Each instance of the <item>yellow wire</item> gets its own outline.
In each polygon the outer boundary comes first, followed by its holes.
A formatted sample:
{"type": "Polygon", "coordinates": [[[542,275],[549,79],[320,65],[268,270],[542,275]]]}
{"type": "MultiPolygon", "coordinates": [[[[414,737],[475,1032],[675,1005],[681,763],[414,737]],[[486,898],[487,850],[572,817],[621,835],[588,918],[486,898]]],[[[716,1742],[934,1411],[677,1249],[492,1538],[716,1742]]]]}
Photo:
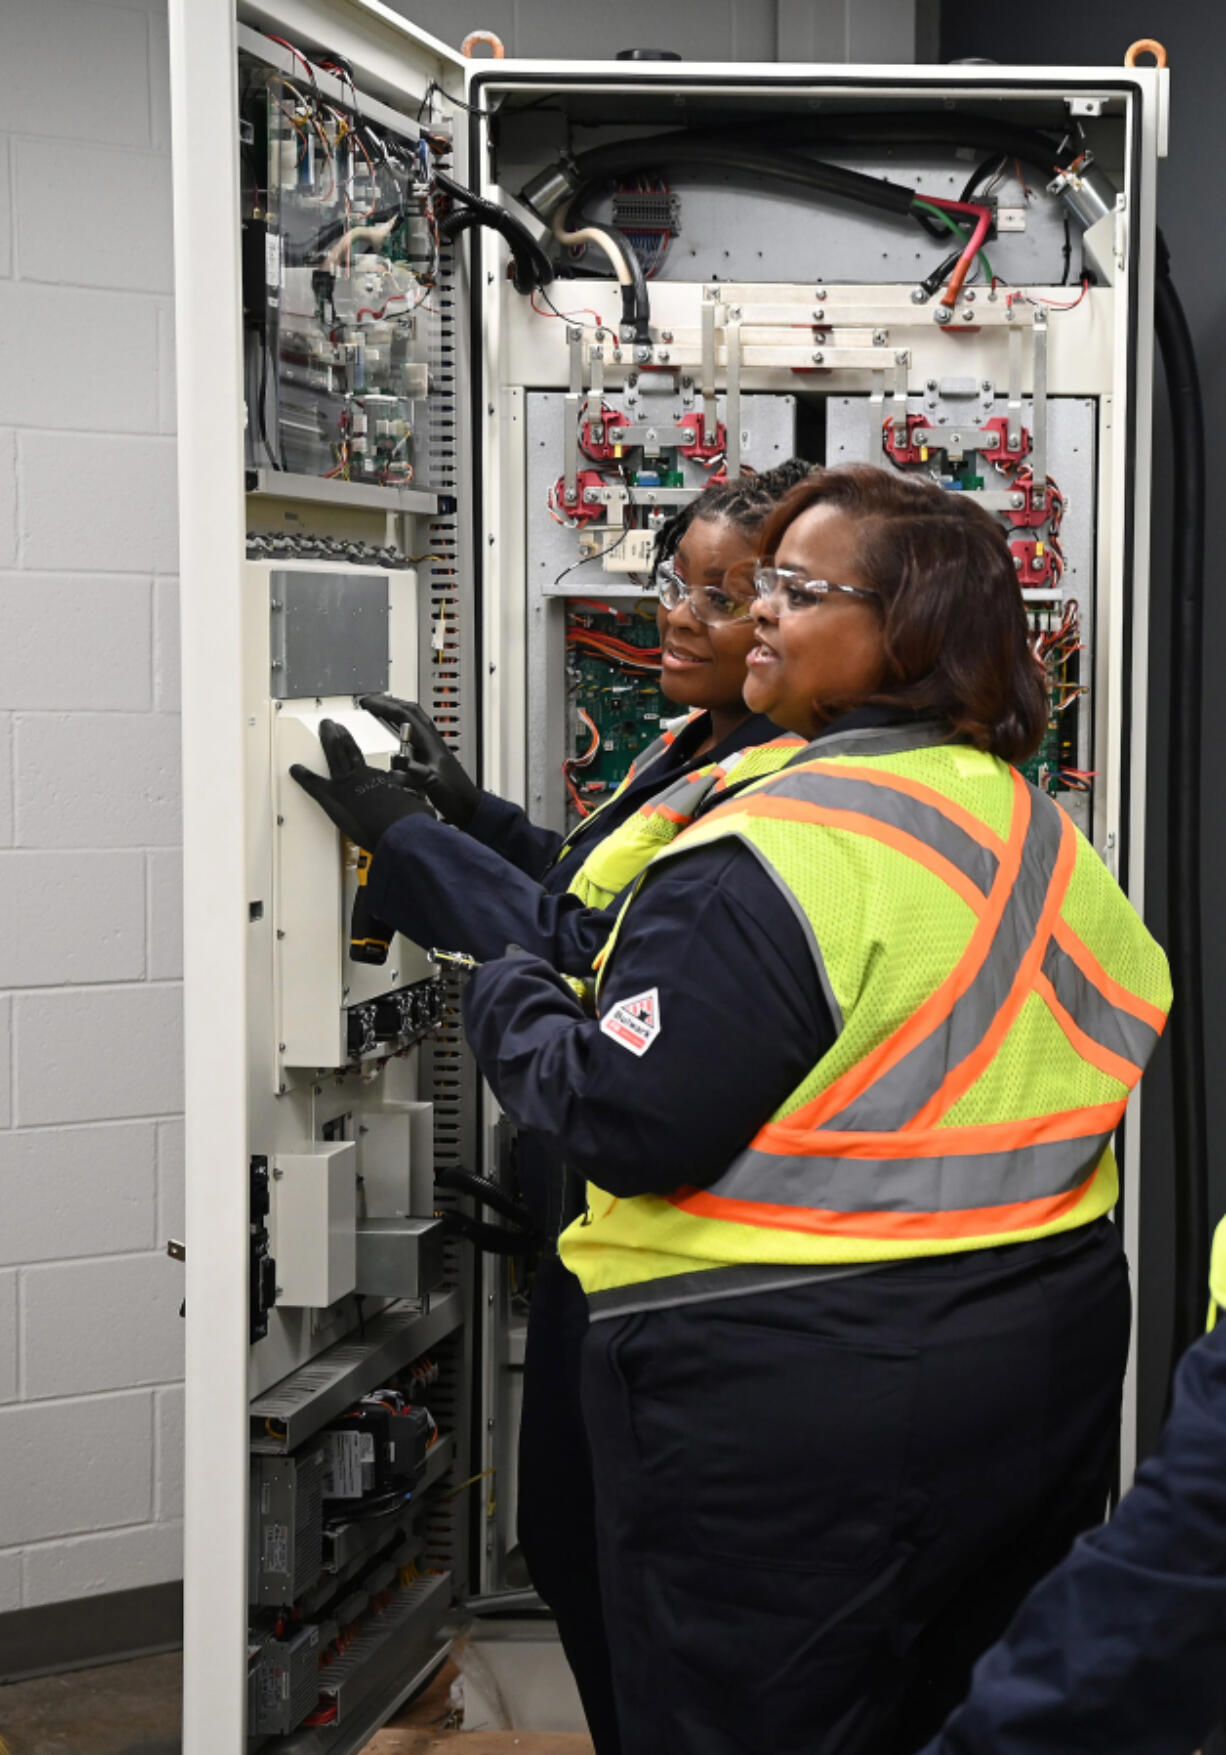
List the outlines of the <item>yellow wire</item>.
{"type": "Polygon", "coordinates": [[[491,1466],[461,1483],[444,1496],[447,1501],[453,1498],[469,1487],[486,1478],[496,1473],[496,1466],[491,1466]]]}

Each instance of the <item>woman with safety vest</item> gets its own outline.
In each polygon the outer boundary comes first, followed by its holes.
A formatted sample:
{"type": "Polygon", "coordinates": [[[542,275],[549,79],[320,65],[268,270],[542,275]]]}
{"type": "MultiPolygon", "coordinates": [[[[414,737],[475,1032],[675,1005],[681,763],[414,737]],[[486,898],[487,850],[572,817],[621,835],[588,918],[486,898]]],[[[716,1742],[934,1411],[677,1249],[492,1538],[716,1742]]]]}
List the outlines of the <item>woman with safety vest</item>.
{"type": "MultiPolygon", "coordinates": [[[[511,942],[526,947],[572,978],[587,978],[616,918],[610,907],[656,853],[708,802],[748,778],[775,771],[803,744],[745,706],[742,695],[752,634],[750,584],[727,590],[728,570],[752,556],[756,531],[787,491],[808,474],[808,465],[794,459],[769,472],[709,486],[658,533],[653,569],[662,652],[661,691],[691,713],[671,725],[640,755],[614,795],[565,838],[532,824],[521,808],[476,787],[421,707],[386,696],[368,697],[362,704],[411,741],[410,791],[365,765],[354,741],[335,724],[320,727],[332,779],[294,771],[348,836],[373,855],[366,890],[374,914],[420,943],[469,953],[479,959],[502,956],[511,942]]],[[[583,1291],[550,1247],[564,1222],[582,1207],[582,1183],[566,1175],[557,1149],[525,1137],[519,1148],[519,1180],[540,1234],[550,1245],[534,1274],[524,1371],[519,1464],[518,1535],[533,1582],[554,1613],[599,1755],[617,1755],[617,1726],[597,1578],[594,1500],[578,1395],[578,1358],[587,1318],[583,1291]]]]}
{"type": "Polygon", "coordinates": [[[865,466],[826,470],[794,490],[762,529],[746,702],[811,741],[783,771],[744,788],[683,831],[649,866],[603,960],[594,1019],[544,962],[514,955],[477,970],[464,997],[469,1043],[508,1114],[548,1137],[590,1176],[588,1212],[563,1235],[562,1253],[589,1295],[583,1395],[596,1483],[602,1587],[625,1755],[903,1755],[933,1732],[1027,1589],[1106,1507],[1130,1321],[1127,1271],[1109,1214],[1118,1193],[1110,1140],[1166,1018],[1166,960],[1105,868],[1056,803],[1017,770],[1040,744],[1049,711],[1008,549],[993,519],[962,496],[865,466]]]}

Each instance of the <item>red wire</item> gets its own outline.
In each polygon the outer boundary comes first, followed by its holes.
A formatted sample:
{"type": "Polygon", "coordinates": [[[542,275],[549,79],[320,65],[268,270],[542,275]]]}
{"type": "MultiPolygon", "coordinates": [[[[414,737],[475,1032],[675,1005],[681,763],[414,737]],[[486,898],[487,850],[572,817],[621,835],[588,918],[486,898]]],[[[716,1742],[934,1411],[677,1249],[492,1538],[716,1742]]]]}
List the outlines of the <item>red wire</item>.
{"type": "Polygon", "coordinates": [[[951,200],[925,194],[922,199],[946,212],[974,217],[976,221],[974,230],[953,272],[940,302],[949,308],[955,305],[963,284],[977,254],[985,242],[991,223],[991,209],[977,204],[951,200]]]}
{"type": "Polygon", "coordinates": [[[1075,300],[1068,302],[1060,302],[1044,299],[1035,301],[1047,307],[1058,310],[1071,310],[1077,308],[1083,301],[1087,295],[1090,283],[1088,276],[1083,276],[1081,292],[1075,300]]]}
{"type": "Polygon", "coordinates": [[[577,313],[567,313],[554,310],[543,310],[536,304],[536,294],[534,290],[530,297],[530,303],[534,311],[540,316],[558,318],[564,320],[572,319],[577,315],[586,315],[594,318],[596,325],[601,328],[605,327],[603,320],[599,313],[590,308],[581,307],[577,313]]]}
{"type": "Polygon", "coordinates": [[[284,38],[267,32],[270,40],[286,48],[305,69],[310,80],[314,85],[315,81],[314,69],[311,63],[294,45],[284,38]]]}

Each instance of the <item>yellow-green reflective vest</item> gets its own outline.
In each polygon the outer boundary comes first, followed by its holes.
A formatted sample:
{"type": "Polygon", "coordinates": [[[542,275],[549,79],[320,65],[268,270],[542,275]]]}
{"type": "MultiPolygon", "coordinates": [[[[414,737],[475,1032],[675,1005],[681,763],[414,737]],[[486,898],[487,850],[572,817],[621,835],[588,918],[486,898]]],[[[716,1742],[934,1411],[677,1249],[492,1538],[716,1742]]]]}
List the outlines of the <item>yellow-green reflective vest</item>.
{"type": "Polygon", "coordinates": [[[1210,1306],[1208,1327],[1211,1331],[1215,1327],[1220,1312],[1226,1308],[1226,1218],[1218,1226],[1213,1242],[1210,1269],[1210,1306]]]}
{"type": "Polygon", "coordinates": [[[787,734],[763,744],[747,746],[722,760],[681,776],[649,800],[595,848],[570,882],[569,890],[591,908],[606,908],[629,887],[655,856],[665,848],[734,782],[739,786],[749,780],[778,772],[805,747],[805,739],[787,734]]]}
{"type": "MultiPolygon", "coordinates": [[[[587,1215],[563,1233],[561,1254],[590,1294],[708,1269],[759,1264],[852,1264],[997,1246],[1082,1226],[1111,1210],[1118,1193],[1110,1140],[1165,1022],[1171,992],[1165,958],[1098,857],[1059,807],[1007,765],[931,725],[849,733],[816,743],[782,772],[740,791],[680,835],[651,865],[730,836],[746,841],[807,924],[812,956],[837,1029],[836,1042],[725,1171],[706,1187],[618,1200],[592,1186],[587,1215]]],[[[742,1025],[753,1028],[751,994],[742,1025]]],[[[617,925],[633,917],[633,897],[617,925]]]]}

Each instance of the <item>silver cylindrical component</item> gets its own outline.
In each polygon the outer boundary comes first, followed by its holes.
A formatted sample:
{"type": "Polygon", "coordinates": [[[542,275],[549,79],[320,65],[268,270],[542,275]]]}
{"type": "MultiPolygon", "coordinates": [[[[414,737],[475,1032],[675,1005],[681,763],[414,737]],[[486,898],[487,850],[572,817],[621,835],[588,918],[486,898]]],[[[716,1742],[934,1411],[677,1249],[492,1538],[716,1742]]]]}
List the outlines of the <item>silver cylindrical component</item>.
{"type": "Polygon", "coordinates": [[[531,179],[520,193],[519,199],[541,218],[547,222],[556,210],[574,198],[580,184],[572,166],[560,162],[546,168],[531,179]]]}
{"type": "Polygon", "coordinates": [[[1106,173],[1097,166],[1087,154],[1059,172],[1048,186],[1048,192],[1061,197],[1084,228],[1088,229],[1106,215],[1115,211],[1118,192],[1106,173]]]}

